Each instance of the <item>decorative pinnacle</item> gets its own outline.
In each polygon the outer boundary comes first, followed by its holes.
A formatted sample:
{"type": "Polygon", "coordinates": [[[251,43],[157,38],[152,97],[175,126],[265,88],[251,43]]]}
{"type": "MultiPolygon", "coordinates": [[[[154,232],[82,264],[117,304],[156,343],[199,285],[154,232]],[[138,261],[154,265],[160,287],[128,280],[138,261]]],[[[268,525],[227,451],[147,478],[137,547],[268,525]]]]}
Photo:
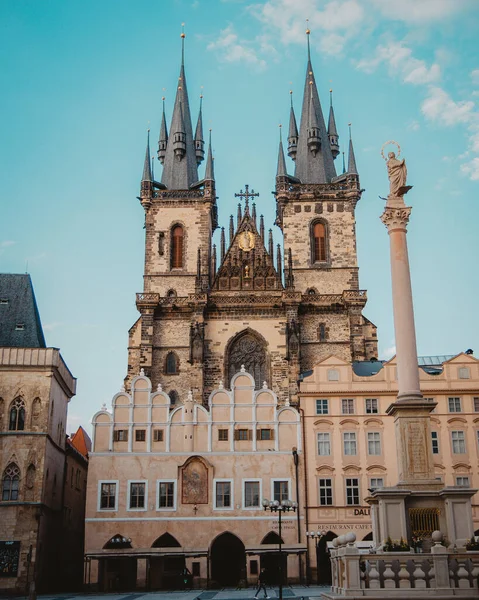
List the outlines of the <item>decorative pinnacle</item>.
{"type": "Polygon", "coordinates": [[[352,137],[351,128],[352,124],[351,122],[348,123],[349,131],[349,138],[351,141],[352,137]]]}
{"type": "MultiPolygon", "coordinates": [[[[307,40],[308,59],[309,62],[311,58],[310,55],[310,39],[309,37],[311,32],[308,26],[306,30],[307,40]]],[[[306,22],[309,23],[309,19],[306,19],[306,22]]]]}
{"type": "Polygon", "coordinates": [[[330,106],[332,106],[332,92],[333,92],[332,88],[329,90],[330,94],[330,106]]]}
{"type": "Polygon", "coordinates": [[[182,23],[182,31],[180,36],[182,41],[182,56],[181,65],[184,66],[184,41],[186,36],[184,30],[184,23],[182,23]]]}

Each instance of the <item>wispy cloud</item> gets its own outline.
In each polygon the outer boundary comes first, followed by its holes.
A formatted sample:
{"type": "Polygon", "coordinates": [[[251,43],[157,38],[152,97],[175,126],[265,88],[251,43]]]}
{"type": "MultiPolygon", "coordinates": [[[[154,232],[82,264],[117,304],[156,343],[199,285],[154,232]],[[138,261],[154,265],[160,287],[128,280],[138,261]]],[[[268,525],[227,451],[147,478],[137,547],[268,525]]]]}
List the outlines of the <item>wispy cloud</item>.
{"type": "Polygon", "coordinates": [[[461,13],[469,9],[472,4],[471,0],[368,0],[385,17],[392,20],[402,21],[409,24],[418,24],[416,25],[429,24],[435,21],[442,21],[449,18],[455,14],[461,13]]]}
{"type": "Polygon", "coordinates": [[[17,242],[10,240],[5,240],[1,242],[0,243],[0,248],[6,248],[11,246],[15,244],[17,242]]]}
{"type": "Polygon", "coordinates": [[[428,67],[425,61],[417,58],[413,56],[412,49],[406,46],[404,42],[392,41],[389,43],[377,46],[375,53],[373,57],[360,60],[357,64],[357,68],[368,73],[374,72],[382,63],[388,66],[390,74],[400,76],[405,83],[416,85],[422,85],[435,82],[439,80],[441,76],[441,70],[439,65],[435,63],[428,67]]]}
{"type": "Polygon", "coordinates": [[[53,322],[51,323],[43,324],[43,329],[46,331],[51,331],[63,325],[63,323],[61,322],[53,322]]]}
{"type": "MultiPolygon", "coordinates": [[[[260,70],[266,69],[266,61],[260,57],[256,49],[251,42],[245,40],[241,40],[234,30],[231,24],[228,27],[222,30],[217,40],[208,44],[207,49],[216,52],[219,61],[231,63],[246,63],[260,70]]],[[[265,42],[263,39],[263,49],[265,46],[265,42]]]]}

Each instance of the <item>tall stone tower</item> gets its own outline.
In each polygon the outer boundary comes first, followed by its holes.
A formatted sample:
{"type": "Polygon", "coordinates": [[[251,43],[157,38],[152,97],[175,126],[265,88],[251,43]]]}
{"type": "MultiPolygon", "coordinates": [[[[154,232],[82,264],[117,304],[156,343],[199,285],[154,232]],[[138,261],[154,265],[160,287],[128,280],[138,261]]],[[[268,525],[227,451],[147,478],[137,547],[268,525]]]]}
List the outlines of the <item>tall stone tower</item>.
{"type": "Polygon", "coordinates": [[[310,369],[317,360],[333,353],[347,360],[364,360],[377,356],[376,327],[361,314],[367,300],[366,291],[359,289],[356,243],[355,209],[363,191],[360,186],[352,140],[349,140],[348,169],[343,165],[343,173],[337,176],[334,162],[339,154],[339,140],[331,97],[328,128],[325,123],[310,56],[309,34],[307,29],[308,55],[299,133],[293,106],[291,102],[288,138],[288,154],[295,162],[295,176],[288,175],[282,145],[280,144],[276,182],[277,224],[283,232],[285,255],[290,255],[291,275],[286,277],[286,285],[291,291],[291,314],[300,325],[301,335],[301,370],[310,369]]]}
{"type": "Polygon", "coordinates": [[[366,302],[366,291],[359,291],[354,210],[361,193],[351,141],[348,171],[337,177],[333,161],[340,151],[332,105],[326,130],[309,54],[300,128],[298,133],[293,107],[288,140],[289,155],[296,160],[295,177],[288,175],[281,140],[276,181],[277,222],[283,233],[285,245],[275,247],[272,230],[266,233],[263,216],[257,217],[254,199],[258,194],[246,187],[241,193],[236,218],[229,216],[229,241],[222,226],[218,256],[211,237],[218,224],[211,136],[203,179],[197,173],[205,154],[201,100],[195,134],[192,127],[184,61],[184,33],[179,81],[169,132],[164,107],[160,129],[158,157],[163,166],[161,183],[154,180],[148,139],[139,199],[145,211],[145,260],[143,292],[137,294],[137,306],[141,316],[130,331],[127,385],[142,369],[156,387],[160,384],[174,403],[185,400],[190,390],[206,404],[210,392],[222,382],[226,388],[242,366],[254,376],[256,389],[266,386],[276,393],[281,403],[295,402],[300,374],[331,353],[349,360],[361,360],[378,355],[375,327],[361,315],[366,302]]]}

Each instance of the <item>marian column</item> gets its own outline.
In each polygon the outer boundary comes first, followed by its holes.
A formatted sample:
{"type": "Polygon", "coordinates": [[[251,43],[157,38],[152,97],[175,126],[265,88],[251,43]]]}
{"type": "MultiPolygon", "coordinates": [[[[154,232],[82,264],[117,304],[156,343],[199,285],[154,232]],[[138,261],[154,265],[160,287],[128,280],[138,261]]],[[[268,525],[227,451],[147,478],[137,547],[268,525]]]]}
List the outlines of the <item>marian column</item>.
{"type": "Polygon", "coordinates": [[[435,480],[431,442],[429,415],[436,404],[424,401],[420,388],[412,294],[406,234],[411,208],[405,205],[404,196],[412,187],[406,185],[407,170],[404,158],[400,161],[393,152],[389,152],[387,163],[390,191],[384,211],[381,218],[388,230],[390,242],[390,253],[398,385],[399,390],[397,400],[386,411],[395,418],[399,473],[399,485],[441,486],[441,483],[435,480]]]}

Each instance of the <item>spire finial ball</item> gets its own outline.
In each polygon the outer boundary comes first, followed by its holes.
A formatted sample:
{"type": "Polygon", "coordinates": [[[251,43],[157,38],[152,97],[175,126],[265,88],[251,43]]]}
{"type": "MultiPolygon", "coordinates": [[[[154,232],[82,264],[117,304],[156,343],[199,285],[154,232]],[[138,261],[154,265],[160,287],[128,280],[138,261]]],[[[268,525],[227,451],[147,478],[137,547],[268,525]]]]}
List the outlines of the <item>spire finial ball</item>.
{"type": "Polygon", "coordinates": [[[185,33],[182,32],[180,35],[181,38],[185,38],[186,37],[185,33]]]}
{"type": "Polygon", "coordinates": [[[306,34],[309,35],[310,35],[311,32],[309,28],[307,29],[306,30],[306,34]]]}

